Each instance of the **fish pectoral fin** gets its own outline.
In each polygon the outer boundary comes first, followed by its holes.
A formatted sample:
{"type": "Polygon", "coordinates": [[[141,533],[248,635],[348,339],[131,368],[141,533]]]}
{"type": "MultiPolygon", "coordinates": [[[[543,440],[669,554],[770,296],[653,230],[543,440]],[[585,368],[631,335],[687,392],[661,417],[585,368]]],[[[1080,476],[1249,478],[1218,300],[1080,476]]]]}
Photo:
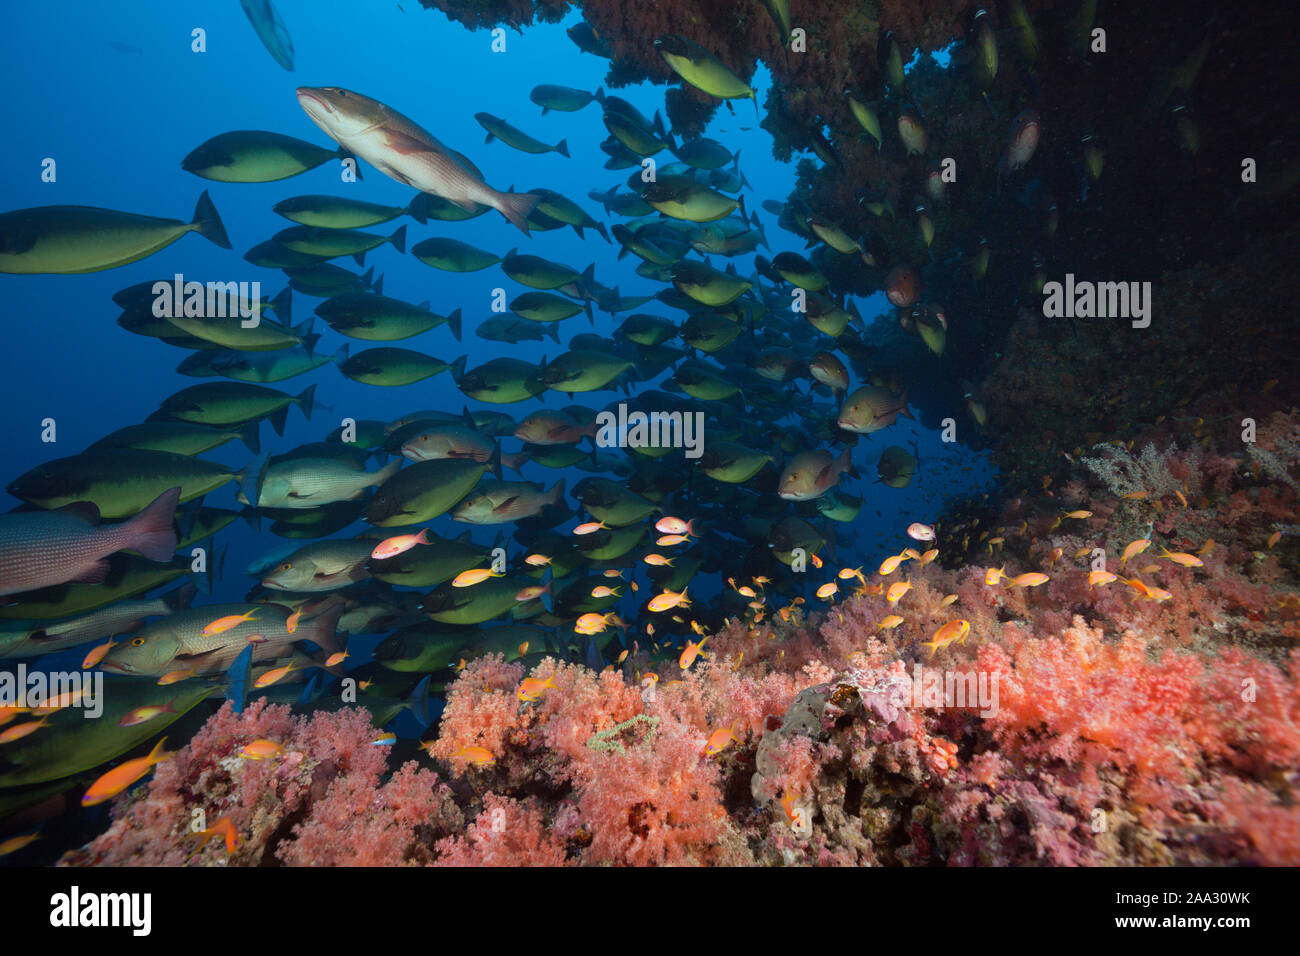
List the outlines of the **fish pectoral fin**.
{"type": "Polygon", "coordinates": [[[513,496],[503,501],[493,509],[494,513],[503,513],[515,504],[519,500],[519,496],[513,496]]]}

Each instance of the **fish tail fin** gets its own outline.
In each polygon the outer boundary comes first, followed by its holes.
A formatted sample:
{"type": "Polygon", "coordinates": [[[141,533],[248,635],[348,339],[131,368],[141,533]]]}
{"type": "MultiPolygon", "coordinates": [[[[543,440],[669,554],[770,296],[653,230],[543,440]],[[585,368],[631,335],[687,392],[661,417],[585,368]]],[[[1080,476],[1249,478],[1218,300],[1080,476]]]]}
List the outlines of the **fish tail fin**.
{"type": "Polygon", "coordinates": [[[183,490],[178,486],[166,490],[127,523],[123,530],[129,535],[129,546],[151,561],[160,562],[170,561],[176,549],[177,539],[174,524],[176,507],[183,490]]]}
{"type": "Polygon", "coordinates": [[[398,250],[398,252],[404,254],[406,250],[406,234],[407,228],[404,223],[390,236],[388,241],[398,250]]]}
{"type": "Polygon", "coordinates": [[[594,328],[594,314],[592,309],[590,300],[584,301],[584,310],[592,327],[594,328]]]}
{"type": "Polygon", "coordinates": [[[405,459],[399,457],[382,467],[372,476],[375,480],[375,485],[381,485],[399,471],[405,459]]]}
{"type": "Polygon", "coordinates": [[[451,363],[449,367],[453,374],[453,379],[458,381],[463,377],[468,356],[466,355],[461,355],[451,363]]]}
{"type": "Polygon", "coordinates": [[[204,190],[197,203],[191,224],[197,232],[219,247],[230,250],[232,246],[223,223],[209,195],[208,190],[204,190]]]}
{"type": "Polygon", "coordinates": [[[382,295],[384,275],[380,275],[371,287],[372,292],[377,295],[382,295]]]}
{"type": "Polygon", "coordinates": [[[425,210],[425,203],[418,198],[424,194],[420,193],[405,209],[406,214],[422,225],[427,224],[427,214],[425,210]]]}
{"type": "Polygon", "coordinates": [[[162,762],[172,756],[175,752],[167,752],[163,749],[167,739],[164,735],[153,748],[148,756],[148,760],[150,764],[157,764],[162,762]]]}
{"type": "Polygon", "coordinates": [[[494,446],[493,451],[487,464],[488,469],[498,481],[502,481],[502,469],[501,446],[499,441],[494,446]]]}
{"type": "Polygon", "coordinates": [[[276,315],[281,324],[287,327],[291,325],[292,303],[292,290],[290,286],[286,286],[281,292],[277,294],[269,301],[268,306],[276,315]]]}
{"type": "Polygon", "coordinates": [[[162,599],[169,610],[178,611],[189,607],[198,590],[196,585],[191,581],[187,580],[184,584],[162,596],[162,599]]]}
{"type": "Polygon", "coordinates": [[[603,106],[606,96],[603,86],[598,86],[593,95],[594,99],[603,106]]]}
{"type": "MultiPolygon", "coordinates": [[[[447,316],[447,323],[451,330],[457,342],[462,341],[462,311],[459,307],[447,316]]],[[[463,362],[462,364],[462,374],[463,372],[463,362]]]]}
{"type": "Polygon", "coordinates": [[[526,220],[540,200],[540,196],[530,193],[501,193],[496,208],[514,225],[527,235],[531,234],[526,220]]]}
{"type": "Polygon", "coordinates": [[[239,432],[240,438],[252,454],[257,455],[260,451],[259,422],[255,420],[246,424],[239,432]]]}
{"type": "Polygon", "coordinates": [[[316,384],[313,384],[304,389],[294,400],[302,408],[305,419],[310,419],[313,409],[316,384]]]}
{"type": "Polygon", "coordinates": [[[559,153],[566,158],[570,158],[566,140],[562,139],[555,145],[555,151],[559,153]]]}
{"type": "Polygon", "coordinates": [[[544,334],[549,334],[558,345],[560,342],[558,327],[559,323],[549,323],[544,330],[544,334]]]}
{"type": "Polygon", "coordinates": [[[349,358],[350,346],[345,342],[330,359],[338,365],[342,365],[349,358]]]}
{"type": "Polygon", "coordinates": [[[548,498],[548,504],[559,505],[563,504],[566,486],[566,479],[562,478],[554,487],[548,498]]]}
{"type": "Polygon", "coordinates": [[[328,656],[345,649],[347,638],[346,631],[341,636],[335,632],[346,605],[344,601],[337,599],[329,601],[322,612],[299,625],[299,639],[308,640],[320,647],[328,656]]]}

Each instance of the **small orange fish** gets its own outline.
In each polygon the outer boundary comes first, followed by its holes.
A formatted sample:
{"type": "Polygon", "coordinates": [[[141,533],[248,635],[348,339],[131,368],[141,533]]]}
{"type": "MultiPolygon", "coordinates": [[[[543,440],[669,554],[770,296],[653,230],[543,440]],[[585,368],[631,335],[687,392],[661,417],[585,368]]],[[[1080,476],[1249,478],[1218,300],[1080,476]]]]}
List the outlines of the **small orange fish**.
{"type": "Polygon", "coordinates": [[[594,588],[591,592],[591,597],[599,599],[609,597],[617,597],[621,595],[621,588],[612,588],[602,585],[594,588]]]}
{"type": "Polygon", "coordinates": [[[670,534],[664,535],[656,539],[656,545],[660,547],[671,547],[676,546],[689,540],[685,535],[670,534]]]}
{"type": "Polygon", "coordinates": [[[838,591],[838,585],[834,582],[829,582],[819,587],[816,592],[816,596],[821,599],[827,600],[834,596],[838,591]]]}
{"type": "Polygon", "coordinates": [[[387,559],[397,556],[419,545],[427,545],[432,544],[428,538],[428,529],[423,529],[417,534],[408,534],[393,536],[382,541],[372,551],[371,558],[380,560],[387,559]]]}
{"type": "Polygon", "coordinates": [[[892,584],[886,593],[886,600],[892,605],[897,603],[906,593],[912,589],[912,584],[908,581],[902,581],[892,584]]]}
{"type": "Polygon", "coordinates": [[[680,592],[675,592],[666,589],[661,593],[655,596],[647,605],[648,609],[653,612],[662,612],[678,607],[689,607],[691,602],[687,598],[687,588],[680,592]]]}
{"type": "Polygon", "coordinates": [[[256,608],[241,615],[227,615],[212,621],[202,629],[202,636],[211,636],[223,633],[237,627],[242,623],[255,620],[256,608]]]}
{"type": "Polygon", "coordinates": [[[683,670],[688,670],[698,657],[707,638],[707,635],[698,642],[694,642],[688,641],[678,660],[679,667],[683,670]]]}
{"type": "Polygon", "coordinates": [[[135,726],[156,718],[165,713],[176,713],[170,701],[164,705],[149,705],[136,708],[123,716],[118,722],[119,726],[126,727],[135,726]]]}
{"type": "Polygon", "coordinates": [[[348,651],[346,649],[332,654],[325,660],[324,665],[327,668],[336,666],[349,657],[348,651]]]}
{"type": "Polygon", "coordinates": [[[38,720],[13,725],[0,734],[0,744],[7,744],[24,738],[47,724],[49,719],[47,715],[38,720]]]}
{"type": "Polygon", "coordinates": [[[731,727],[725,727],[714,731],[708,739],[703,752],[705,756],[713,756],[719,753],[734,742],[739,744],[739,740],[731,727]]]}
{"type": "Polygon", "coordinates": [[[166,738],[160,739],[151,752],[146,756],[126,761],[98,778],[86,791],[81,800],[81,806],[88,807],[102,803],[118,795],[143,778],[158,764],[174,755],[163,750],[166,738]]]}
{"type": "Polygon", "coordinates": [[[213,837],[222,835],[227,853],[232,854],[237,850],[239,841],[238,835],[231,820],[228,816],[223,816],[212,827],[187,834],[187,836],[198,841],[198,845],[189,857],[195,856],[206,847],[213,837]]]}
{"type": "Polygon", "coordinates": [[[241,758],[252,760],[261,760],[274,758],[282,755],[285,751],[283,745],[268,739],[262,738],[253,741],[243,747],[240,753],[241,758]]]}
{"type": "Polygon", "coordinates": [[[544,680],[534,677],[530,677],[523,680],[517,692],[518,700],[526,702],[537,702],[548,688],[553,687],[555,674],[553,673],[544,680]]]}
{"type": "Polygon", "coordinates": [[[838,579],[843,580],[847,580],[854,577],[861,578],[863,577],[861,567],[857,568],[844,568],[839,571],[837,575],[838,579]]]}
{"type": "Polygon", "coordinates": [[[302,610],[298,609],[285,621],[286,633],[291,634],[296,631],[302,615],[302,610]]]}
{"type": "Polygon", "coordinates": [[[921,566],[924,566],[934,561],[938,557],[939,551],[937,548],[930,548],[921,555],[920,560],[921,566]]]}
{"type": "Polygon", "coordinates": [[[550,582],[543,585],[536,585],[526,586],[516,593],[515,598],[517,602],[522,603],[536,599],[545,594],[550,592],[551,588],[550,582]]]}
{"type": "Polygon", "coordinates": [[[946,607],[958,600],[958,594],[947,594],[940,602],[938,606],[940,608],[946,607]]]}
{"type": "Polygon", "coordinates": [[[10,855],[19,851],[32,843],[39,838],[39,833],[32,833],[30,834],[20,835],[9,838],[0,843],[0,858],[10,855]]]}
{"type": "Polygon", "coordinates": [[[877,573],[882,576],[887,576],[893,573],[900,565],[904,559],[904,555],[901,554],[890,557],[884,560],[878,568],[877,573]]]}
{"type": "Polygon", "coordinates": [[[985,571],[984,584],[991,586],[996,585],[1002,580],[1005,575],[1005,564],[1002,568],[996,569],[990,568],[985,571]]]}
{"type": "Polygon", "coordinates": [[[608,527],[603,521],[582,523],[573,529],[573,534],[581,536],[590,534],[608,527]]]}
{"type": "Polygon", "coordinates": [[[815,569],[822,569],[824,561],[816,554],[814,553],[809,556],[809,558],[815,569]]]}
{"type": "Polygon", "coordinates": [[[535,567],[542,567],[551,563],[551,557],[535,553],[527,555],[524,560],[526,564],[535,567]]]}
{"type": "Polygon", "coordinates": [[[908,536],[918,541],[934,541],[936,536],[934,527],[918,523],[912,523],[907,529],[908,536]]]}
{"type": "Polygon", "coordinates": [[[1151,545],[1151,539],[1138,539],[1129,543],[1125,548],[1122,554],[1119,566],[1123,567],[1129,559],[1143,552],[1151,545]]]}
{"type": "Polygon", "coordinates": [[[1091,588],[1096,585],[1106,585],[1113,582],[1118,579],[1117,575],[1106,570],[1092,570],[1089,575],[1089,587],[1091,588]]]}
{"type": "Polygon", "coordinates": [[[87,654],[81,665],[82,669],[89,669],[94,667],[100,663],[104,657],[117,643],[110,638],[108,642],[93,649],[87,654]]]}
{"type": "Polygon", "coordinates": [[[575,623],[575,632],[585,635],[593,635],[601,633],[606,630],[611,619],[615,617],[614,611],[606,614],[590,613],[580,616],[575,623]]]}
{"type": "Polygon", "coordinates": [[[294,662],[290,662],[289,664],[274,668],[265,672],[254,681],[254,687],[260,689],[271,686],[284,678],[292,671],[296,669],[294,662]]]}
{"type": "Polygon", "coordinates": [[[664,516],[655,522],[655,529],[662,533],[679,535],[694,536],[693,519],[687,522],[672,516],[664,516]]]}
{"type": "Polygon", "coordinates": [[[656,553],[651,553],[644,556],[643,561],[647,564],[653,566],[667,566],[672,567],[672,559],[663,556],[656,553]]]}
{"type": "Polygon", "coordinates": [[[1282,536],[1282,531],[1279,530],[1272,533],[1267,540],[1266,545],[1266,549],[1272,549],[1280,540],[1282,536]]]}
{"type": "Polygon", "coordinates": [[[883,618],[880,623],[880,628],[887,630],[895,628],[902,624],[905,620],[902,616],[895,614],[890,614],[883,618]]]}
{"type": "Polygon", "coordinates": [[[1048,575],[1040,572],[1027,572],[1010,579],[1009,584],[1013,587],[1035,587],[1045,583],[1050,579],[1048,575]]]}
{"type": "Polygon", "coordinates": [[[472,586],[493,577],[500,577],[505,576],[488,568],[477,568],[463,571],[452,580],[452,587],[461,588],[472,586]]]}
{"type": "Polygon", "coordinates": [[[1064,513],[1063,517],[1074,519],[1085,519],[1092,516],[1093,512],[1086,510],[1075,510],[1064,513]]]}
{"type": "Polygon", "coordinates": [[[1136,491],[1121,495],[1121,498],[1129,500],[1141,500],[1146,498],[1149,496],[1149,492],[1145,491],[1136,491]]]}
{"type": "Polygon", "coordinates": [[[480,746],[464,746],[451,755],[464,759],[468,764],[478,767],[489,766],[495,762],[495,756],[487,749],[480,746]]]}
{"type": "Polygon", "coordinates": [[[194,667],[175,670],[168,673],[159,678],[157,682],[158,686],[167,686],[187,679],[194,676],[195,672],[194,667]]]}

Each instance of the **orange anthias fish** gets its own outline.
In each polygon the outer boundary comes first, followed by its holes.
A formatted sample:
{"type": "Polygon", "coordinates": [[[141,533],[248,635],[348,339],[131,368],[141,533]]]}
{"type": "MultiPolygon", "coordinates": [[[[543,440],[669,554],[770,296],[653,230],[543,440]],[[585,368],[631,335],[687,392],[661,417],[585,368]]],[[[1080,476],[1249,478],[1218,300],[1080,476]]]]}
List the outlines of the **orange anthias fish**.
{"type": "Polygon", "coordinates": [[[661,533],[679,535],[694,536],[693,520],[687,521],[671,516],[665,516],[656,521],[655,529],[661,533]]]}
{"type": "Polygon", "coordinates": [[[192,667],[189,667],[169,672],[158,679],[157,684],[161,686],[165,686],[182,681],[194,676],[196,670],[192,667]]]}
{"type": "Polygon", "coordinates": [[[481,767],[490,765],[495,762],[495,756],[487,749],[480,746],[464,746],[451,755],[461,758],[473,766],[481,767]]]}
{"type": "Polygon", "coordinates": [[[590,534],[608,527],[603,521],[582,523],[573,529],[573,534],[581,536],[590,534]]]}
{"type": "Polygon", "coordinates": [[[1127,545],[1122,554],[1120,562],[1121,568],[1131,558],[1143,552],[1151,545],[1151,539],[1137,539],[1127,545]]]}
{"type": "Polygon", "coordinates": [[[372,550],[371,557],[375,559],[385,559],[397,556],[419,545],[427,545],[432,544],[428,538],[428,529],[423,529],[417,534],[409,534],[399,535],[385,539],[372,550]]]}
{"type": "Polygon", "coordinates": [[[48,717],[43,717],[39,720],[26,722],[13,725],[0,734],[0,744],[7,744],[24,738],[44,726],[48,723],[48,717]]]}
{"type": "Polygon", "coordinates": [[[452,587],[461,588],[472,586],[490,578],[505,576],[488,568],[477,568],[464,571],[457,575],[452,582],[452,587]]]}
{"type": "Polygon", "coordinates": [[[254,681],[254,688],[261,689],[272,685],[283,679],[291,672],[299,668],[292,661],[289,664],[277,667],[262,674],[254,681]]]}
{"type": "Polygon", "coordinates": [[[1203,562],[1198,556],[1183,552],[1171,552],[1164,548],[1160,556],[1168,559],[1182,566],[1190,568],[1203,567],[1203,562]]]}
{"type": "Polygon", "coordinates": [[[245,622],[256,620],[255,616],[255,609],[240,615],[227,615],[212,621],[202,629],[202,636],[211,636],[221,634],[234,628],[245,622]]]}
{"type": "Polygon", "coordinates": [[[908,536],[918,541],[934,541],[936,536],[934,527],[919,523],[912,523],[907,529],[908,536]]]}
{"type": "Polygon", "coordinates": [[[963,643],[970,630],[970,623],[963,619],[956,619],[945,624],[936,631],[931,641],[921,645],[930,649],[930,657],[933,657],[936,650],[942,649],[955,642],[963,643]]]}
{"type": "Polygon", "coordinates": [[[286,621],[286,633],[291,634],[295,632],[301,619],[302,613],[302,609],[294,611],[286,621]]]}
{"type": "Polygon", "coordinates": [[[651,612],[662,612],[678,607],[689,607],[691,603],[687,597],[687,588],[680,592],[675,592],[665,589],[663,592],[651,599],[647,606],[651,612]]]}
{"type": "Polygon", "coordinates": [[[893,573],[905,559],[905,555],[899,554],[890,557],[884,560],[879,567],[877,573],[882,576],[886,576],[893,573]]]}
{"type": "Polygon", "coordinates": [[[580,616],[575,623],[575,629],[577,633],[590,636],[601,633],[606,630],[611,619],[615,616],[614,612],[602,614],[592,612],[580,616]]]}
{"type": "Polygon", "coordinates": [[[1026,572],[1008,580],[1011,587],[1035,587],[1043,584],[1050,580],[1049,575],[1039,572],[1026,572]]]}
{"type": "Polygon", "coordinates": [[[32,833],[12,837],[0,842],[0,858],[10,855],[19,851],[32,843],[39,838],[39,833],[32,833]]]}
{"type": "Polygon", "coordinates": [[[731,727],[725,727],[714,731],[708,739],[703,752],[705,756],[713,756],[725,749],[733,742],[741,743],[731,727]]]}
{"type": "Polygon", "coordinates": [[[139,707],[124,715],[119,721],[119,726],[127,727],[135,726],[156,718],[165,713],[176,713],[169,701],[166,705],[152,705],[139,707]]]}
{"type": "Polygon", "coordinates": [[[904,622],[904,618],[896,614],[891,614],[880,620],[880,628],[885,630],[896,628],[904,622]]]}
{"type": "Polygon", "coordinates": [[[526,564],[536,567],[543,567],[551,563],[551,557],[539,554],[530,554],[524,559],[526,564]]]}
{"type": "Polygon", "coordinates": [[[1005,565],[1001,568],[997,569],[992,568],[986,569],[984,580],[985,584],[990,586],[997,585],[1005,575],[1005,565]]]}
{"type": "Polygon", "coordinates": [[[191,854],[191,858],[196,855],[216,836],[224,836],[224,844],[228,854],[233,854],[237,850],[239,843],[238,834],[229,816],[222,816],[212,827],[187,834],[191,838],[198,840],[198,845],[191,854]]]}
{"type": "Polygon", "coordinates": [[[819,587],[816,592],[816,596],[824,600],[828,600],[838,592],[838,585],[834,582],[829,582],[819,587]]]}
{"type": "Polygon", "coordinates": [[[913,587],[909,581],[902,581],[892,584],[886,593],[886,600],[892,605],[896,604],[913,587]]]}
{"type": "Polygon", "coordinates": [[[1096,585],[1106,585],[1113,582],[1118,579],[1117,575],[1106,570],[1092,570],[1089,575],[1089,587],[1091,588],[1096,585]]]}
{"type": "Polygon", "coordinates": [[[653,566],[673,566],[672,561],[674,560],[655,553],[651,553],[644,556],[643,561],[647,564],[653,566]]]}
{"type": "Polygon", "coordinates": [[[591,597],[599,599],[609,597],[617,597],[621,595],[621,588],[612,588],[602,585],[594,588],[591,592],[591,597]]]}
{"type": "Polygon", "coordinates": [[[689,540],[688,536],[677,534],[663,535],[656,539],[656,545],[660,547],[673,547],[683,543],[689,540]]]}
{"type": "Polygon", "coordinates": [[[553,687],[555,674],[553,673],[544,680],[534,677],[530,677],[523,680],[517,692],[518,700],[525,702],[537,702],[548,688],[553,687]]]}
{"type": "Polygon", "coordinates": [[[683,670],[689,669],[698,657],[705,642],[708,638],[706,636],[698,642],[694,642],[688,641],[680,656],[678,661],[679,667],[683,670]]]}
{"type": "Polygon", "coordinates": [[[104,657],[117,643],[110,638],[108,642],[93,649],[87,654],[81,665],[82,669],[89,669],[95,667],[104,657]]]}
{"type": "Polygon", "coordinates": [[[81,800],[82,807],[90,807],[104,802],[118,795],[143,778],[158,764],[174,755],[163,750],[166,738],[164,736],[147,756],[126,761],[98,778],[86,791],[81,800]]]}
{"type": "Polygon", "coordinates": [[[272,740],[262,738],[253,741],[243,747],[240,753],[241,758],[252,760],[261,760],[273,758],[282,755],[285,751],[283,746],[272,740]]]}

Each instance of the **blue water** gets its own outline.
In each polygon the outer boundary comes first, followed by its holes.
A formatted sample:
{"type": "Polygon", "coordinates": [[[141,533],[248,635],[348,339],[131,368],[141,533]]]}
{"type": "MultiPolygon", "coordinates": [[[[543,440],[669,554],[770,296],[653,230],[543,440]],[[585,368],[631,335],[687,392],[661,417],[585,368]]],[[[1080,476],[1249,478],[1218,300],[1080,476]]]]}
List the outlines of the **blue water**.
{"type": "MultiPolygon", "coordinates": [[[[173,371],[188,352],[119,329],[110,294],[136,282],[180,273],[201,281],[260,281],[267,296],[284,287],[282,273],[248,265],[241,254],[291,224],[270,210],[275,201],[309,193],[331,193],[404,206],[413,193],[362,162],[363,182],[345,184],[334,161],[291,179],[262,184],[211,183],[180,170],[181,157],[211,136],[234,129],[270,129],[334,148],[296,103],[295,86],[341,85],[390,104],[472,159],[496,188],[550,187],[575,200],[601,221],[607,217],[586,192],[624,183],[628,170],[606,171],[598,144],[607,135],[596,103],[579,112],[542,114],[527,93],[540,82],[594,89],[603,82],[608,61],[579,51],[563,32],[578,19],[506,33],[506,53],[493,53],[488,31],[471,32],[411,3],[360,4],[317,0],[282,0],[277,4],[293,35],[297,70],[286,73],[264,50],[237,2],[178,4],[142,1],[124,5],[42,4],[11,6],[0,42],[0,77],[6,90],[8,145],[0,152],[3,210],[50,204],[85,204],[189,220],[199,193],[209,190],[235,248],[223,251],[192,234],[148,259],[118,269],[77,276],[0,276],[8,361],[0,383],[5,482],[44,460],[75,454],[112,430],[144,420],[166,396],[201,381],[173,371]],[[499,142],[487,144],[474,112],[494,113],[547,143],[566,139],[573,158],[520,153],[499,142]],[[57,421],[57,444],[41,443],[41,421],[57,421]],[[191,51],[193,29],[206,30],[206,52],[191,51]],[[42,162],[57,162],[57,181],[42,182],[42,162]]],[[[909,521],[933,521],[945,500],[987,487],[992,471],[964,445],[946,445],[910,419],[854,451],[865,478],[844,488],[867,499],[855,531],[859,553],[844,563],[867,564],[895,550],[909,521]],[[882,448],[917,441],[923,469],[911,487],[900,491],[870,483],[882,448]]],[[[478,339],[472,329],[489,315],[492,291],[504,287],[510,299],[524,290],[495,268],[468,275],[441,273],[386,245],[367,254],[366,264],[384,275],[384,294],[414,302],[429,300],[435,313],[464,309],[464,343],[457,343],[445,325],[394,346],[418,349],[448,361],[468,352],[470,368],[502,354],[538,359],[564,350],[549,340],[512,346],[478,339]]],[[[353,382],[329,366],[273,386],[294,394],[315,381],[320,408],[309,423],[293,407],[283,439],[262,425],[263,450],[277,454],[325,436],[343,419],[391,419],[415,409],[477,407],[457,390],[449,374],[393,390],[353,382]]],[[[494,211],[471,221],[421,226],[405,216],[371,230],[385,235],[405,223],[408,248],[428,236],[450,236],[501,254],[513,247],[581,268],[595,261],[597,280],[628,295],[652,294],[663,286],[636,276],[634,255],[616,262],[616,248],[589,231],[584,241],[568,228],[525,237],[494,211]]],[[[762,218],[774,253],[804,246],[760,209],[762,199],[784,200],[794,185],[794,166],[772,159],[768,135],[754,123],[750,104],[740,102],[735,113],[719,110],[706,133],[738,151],[752,190],[745,203],[762,218]]],[[[214,598],[237,601],[254,582],[242,573],[247,563],[287,542],[240,524],[220,533],[220,545],[230,547],[214,598]]],[[[649,115],[662,108],[664,90],[646,84],[614,91],[649,115]]],[[[234,442],[204,456],[241,468],[252,456],[234,442]]],[[[325,355],[347,342],[354,353],[373,344],[344,339],[318,321],[325,355]]],[[[581,314],[562,323],[561,340],[593,330],[581,314]]],[[[294,322],[301,322],[321,300],[295,293],[294,322]]],[[[548,486],[564,474],[529,464],[525,476],[548,486]]],[[[594,331],[608,336],[624,318],[597,311],[594,331]]],[[[232,484],[207,498],[207,504],[234,508],[232,484]]],[[[433,523],[438,534],[457,535],[466,529],[445,516],[433,523]]],[[[539,406],[530,402],[489,408],[520,417],[539,406]]],[[[868,321],[886,305],[876,297],[857,302],[868,321]]],[[[613,392],[576,396],[595,409],[614,399],[613,392]]],[[[752,256],[732,260],[743,275],[753,274],[752,256]]],[[[498,528],[474,529],[477,540],[492,541],[498,528]]],[[[769,78],[762,70],[755,79],[761,103],[769,78]]],[[[557,408],[571,400],[549,392],[544,400],[557,408]]],[[[642,310],[683,318],[652,302],[642,310]]],[[[584,473],[570,472],[569,487],[584,473]]]]}

